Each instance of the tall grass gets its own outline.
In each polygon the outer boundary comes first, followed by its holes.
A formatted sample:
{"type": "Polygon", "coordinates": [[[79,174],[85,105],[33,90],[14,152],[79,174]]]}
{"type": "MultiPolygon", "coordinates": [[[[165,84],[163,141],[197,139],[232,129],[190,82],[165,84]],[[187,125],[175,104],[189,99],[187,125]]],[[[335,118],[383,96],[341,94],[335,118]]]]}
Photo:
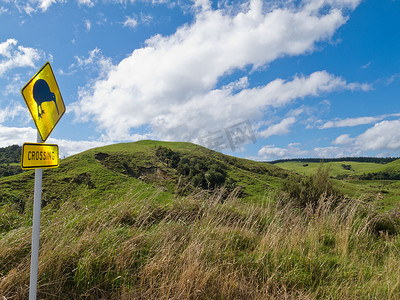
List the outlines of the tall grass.
{"type": "MultiPolygon", "coordinates": [[[[400,240],[397,234],[373,232],[376,215],[370,214],[362,202],[346,200],[339,203],[332,197],[321,197],[316,206],[300,209],[278,195],[268,195],[257,204],[242,203],[233,193],[226,198],[224,190],[219,190],[210,195],[203,193],[161,200],[157,193],[144,197],[146,191],[132,191],[125,196],[106,199],[101,205],[93,207],[83,200],[67,201],[55,212],[50,209],[43,212],[41,233],[38,298],[43,299],[326,299],[398,299],[400,294],[400,240]]],[[[26,299],[28,295],[31,227],[20,227],[0,237],[0,295],[8,299],[26,299]]]]}

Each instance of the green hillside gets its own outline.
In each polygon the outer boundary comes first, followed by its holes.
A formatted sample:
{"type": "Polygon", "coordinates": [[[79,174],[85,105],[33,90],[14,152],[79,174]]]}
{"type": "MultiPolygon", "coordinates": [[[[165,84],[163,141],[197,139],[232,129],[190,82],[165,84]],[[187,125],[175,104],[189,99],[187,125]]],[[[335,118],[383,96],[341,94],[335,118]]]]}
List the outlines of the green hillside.
{"type": "MultiPolygon", "coordinates": [[[[294,175],[273,165],[227,156],[193,144],[142,141],[92,149],[62,160],[59,168],[45,170],[43,180],[38,299],[386,299],[395,298],[400,294],[399,215],[396,209],[383,213],[371,202],[343,197],[321,196],[315,206],[300,206],[296,199],[283,192],[286,186],[314,189],[323,187],[320,178],[309,179],[294,175]]],[[[34,171],[29,171],[0,179],[0,296],[6,299],[28,299],[34,171]]]]}
{"type": "MultiPolygon", "coordinates": [[[[112,194],[123,195],[137,185],[147,185],[166,194],[175,195],[184,195],[199,190],[213,189],[215,186],[207,186],[206,176],[223,173],[225,180],[220,184],[238,192],[241,198],[249,201],[261,199],[266,194],[279,188],[283,179],[288,176],[288,172],[277,167],[252,161],[226,156],[220,153],[189,143],[160,142],[152,141],[141,141],[134,143],[119,144],[93,149],[64,159],[58,169],[46,169],[43,173],[43,188],[42,201],[43,205],[59,206],[68,198],[80,197],[83,193],[88,199],[101,201],[107,195],[112,194]],[[168,157],[161,157],[156,155],[158,147],[171,150],[179,158],[179,163],[187,161],[187,163],[174,165],[170,162],[168,157]],[[178,168],[182,165],[190,169],[196,174],[185,174],[178,168]],[[208,165],[216,166],[220,173],[206,169],[208,165]]],[[[30,205],[33,195],[34,171],[28,171],[18,175],[0,178],[0,205],[14,211],[24,213],[26,205],[30,205]]]]}

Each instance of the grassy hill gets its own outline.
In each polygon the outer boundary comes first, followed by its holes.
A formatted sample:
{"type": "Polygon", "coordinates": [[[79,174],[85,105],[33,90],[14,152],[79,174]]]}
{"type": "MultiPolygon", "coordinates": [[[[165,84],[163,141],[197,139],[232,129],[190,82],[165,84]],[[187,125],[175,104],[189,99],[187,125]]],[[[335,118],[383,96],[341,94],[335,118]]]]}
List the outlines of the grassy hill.
{"type": "MultiPolygon", "coordinates": [[[[142,141],[92,149],[63,160],[58,169],[45,170],[43,180],[43,192],[39,265],[39,299],[306,299],[383,299],[396,298],[400,292],[397,214],[395,210],[381,214],[373,205],[349,199],[339,202],[330,197],[321,198],[317,207],[302,209],[281,192],[284,182],[291,179],[289,172],[272,165],[226,156],[193,144],[142,141]]],[[[26,299],[28,295],[33,187],[34,175],[31,171],[0,179],[0,295],[8,299],[26,299]]]]}
{"type": "MultiPolygon", "coordinates": [[[[43,173],[42,207],[48,206],[57,209],[68,199],[73,199],[84,196],[91,204],[103,201],[108,195],[121,196],[133,189],[147,187],[159,192],[166,197],[173,195],[186,195],[198,191],[214,189],[222,185],[226,187],[228,193],[235,190],[240,198],[245,201],[258,201],[269,193],[280,189],[282,180],[288,176],[289,172],[274,166],[228,156],[222,154],[194,144],[150,141],[141,141],[134,143],[119,144],[93,149],[64,159],[58,169],[46,169],[43,173]],[[157,156],[156,152],[158,148],[169,150],[174,156],[178,156],[179,163],[173,164],[168,157],[157,156]],[[205,178],[216,174],[224,177],[222,182],[216,184],[212,183],[212,178],[205,178]],[[187,175],[180,168],[180,166],[187,167],[187,175]],[[208,169],[211,164],[215,169],[208,169]]],[[[0,211],[5,217],[0,220],[0,233],[29,223],[32,206],[34,179],[34,171],[29,171],[17,175],[0,178],[0,211]]],[[[214,181],[222,180],[217,177],[214,181]]]]}
{"type": "MultiPolygon", "coordinates": [[[[89,197],[98,198],[108,193],[118,192],[122,193],[126,192],[131,184],[147,183],[156,188],[172,194],[182,194],[193,191],[195,186],[208,183],[200,176],[200,183],[188,181],[188,177],[200,174],[204,177],[209,170],[207,166],[213,164],[220,168],[233,187],[238,187],[243,197],[249,200],[262,197],[268,192],[279,188],[282,180],[288,176],[288,172],[284,170],[274,166],[228,156],[194,144],[150,141],[141,141],[134,143],[119,144],[93,149],[64,159],[58,169],[45,169],[43,177],[43,199],[44,205],[51,203],[60,203],[66,198],[80,195],[84,191],[89,197]],[[179,173],[178,166],[171,165],[169,158],[157,156],[156,152],[158,147],[171,150],[173,154],[178,155],[181,161],[187,161],[186,165],[190,168],[198,168],[195,175],[179,173]]],[[[18,202],[22,206],[32,195],[34,172],[30,171],[10,177],[0,178],[0,204],[13,204],[18,202]]]]}

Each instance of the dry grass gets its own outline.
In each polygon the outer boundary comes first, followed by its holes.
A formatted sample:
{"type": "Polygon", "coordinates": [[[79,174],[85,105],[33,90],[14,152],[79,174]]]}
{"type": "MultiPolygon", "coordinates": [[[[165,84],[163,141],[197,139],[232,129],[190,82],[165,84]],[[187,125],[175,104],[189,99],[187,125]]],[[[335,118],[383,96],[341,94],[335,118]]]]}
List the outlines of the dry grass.
{"type": "MultiPolygon", "coordinates": [[[[280,201],[280,196],[270,195],[256,204],[243,203],[232,194],[226,199],[222,196],[225,192],[220,190],[211,195],[199,194],[161,201],[156,193],[151,197],[143,197],[144,192],[132,192],[119,199],[108,198],[99,206],[91,207],[82,201],[67,201],[57,212],[45,211],[42,218],[38,298],[43,299],[354,299],[398,299],[400,294],[400,240],[397,235],[373,234],[370,229],[374,219],[366,214],[363,204],[356,201],[342,201],[337,207],[333,198],[321,198],[317,207],[310,207],[300,210],[286,201],[280,201]]],[[[31,227],[25,227],[12,231],[0,238],[0,294],[7,299],[26,299],[29,292],[30,234],[31,227]]]]}

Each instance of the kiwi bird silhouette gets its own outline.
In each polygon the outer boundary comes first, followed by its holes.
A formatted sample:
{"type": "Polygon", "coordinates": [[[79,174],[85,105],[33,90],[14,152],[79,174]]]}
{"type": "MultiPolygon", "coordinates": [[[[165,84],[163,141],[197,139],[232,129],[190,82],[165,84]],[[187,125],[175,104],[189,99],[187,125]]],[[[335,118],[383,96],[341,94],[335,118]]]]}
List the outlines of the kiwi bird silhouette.
{"type": "Polygon", "coordinates": [[[59,112],[56,100],[55,94],[51,92],[49,87],[46,81],[42,79],[38,79],[35,83],[33,87],[33,97],[36,103],[37,103],[38,111],[38,117],[41,118],[44,113],[45,113],[41,105],[45,102],[54,102],[56,106],[57,112],[59,115],[59,112]]]}

